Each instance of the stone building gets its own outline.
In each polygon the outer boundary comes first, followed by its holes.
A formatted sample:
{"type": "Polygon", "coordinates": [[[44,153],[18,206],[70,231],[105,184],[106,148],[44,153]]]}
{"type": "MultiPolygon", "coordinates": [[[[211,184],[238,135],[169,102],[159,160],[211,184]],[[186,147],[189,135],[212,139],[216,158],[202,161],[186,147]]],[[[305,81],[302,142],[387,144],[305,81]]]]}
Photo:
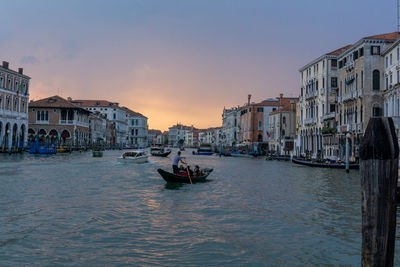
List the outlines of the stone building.
{"type": "Polygon", "coordinates": [[[157,136],[163,135],[162,134],[162,132],[160,130],[150,129],[148,131],[148,146],[151,146],[157,144],[162,144],[157,141],[157,136]]]}
{"type": "Polygon", "coordinates": [[[0,68],[0,152],[12,152],[23,148],[27,145],[28,122],[29,83],[30,77],[23,74],[23,69],[19,67],[18,72],[13,70],[9,69],[9,63],[4,60],[0,68]]]}
{"type": "Polygon", "coordinates": [[[269,124],[270,132],[269,143],[268,143],[270,151],[274,151],[280,154],[288,154],[294,151],[294,142],[296,135],[296,103],[294,99],[290,105],[291,106],[285,106],[274,111],[269,114],[269,124]]]}
{"type": "Polygon", "coordinates": [[[365,37],[361,39],[338,56],[339,77],[338,102],[338,110],[336,115],[339,149],[338,156],[344,159],[345,151],[346,135],[350,134],[351,157],[358,157],[358,149],[369,120],[373,116],[383,116],[383,97],[384,81],[383,77],[384,69],[384,59],[382,56],[382,52],[395,42],[400,36],[398,32],[389,33],[365,37]]]}
{"type": "Polygon", "coordinates": [[[126,112],[124,108],[119,106],[119,103],[115,102],[111,102],[104,100],[73,100],[69,98],[67,99],[72,103],[88,110],[92,112],[99,112],[105,116],[113,125],[113,134],[110,140],[106,140],[113,146],[123,147],[127,145],[129,140],[128,137],[128,128],[126,112]]]}
{"type": "Polygon", "coordinates": [[[386,49],[382,54],[384,61],[384,86],[383,90],[384,104],[384,116],[392,117],[396,131],[397,136],[400,142],[400,39],[399,39],[386,49]]]}
{"type": "Polygon", "coordinates": [[[239,117],[237,119],[239,131],[238,138],[239,143],[243,144],[260,143],[264,143],[268,144],[269,140],[270,133],[269,122],[269,114],[274,111],[280,108],[290,106],[290,102],[293,101],[297,102],[299,98],[288,97],[284,97],[282,93],[278,98],[269,99],[265,100],[258,103],[251,102],[251,95],[249,95],[247,104],[239,108],[237,112],[239,117]]]}
{"type": "Polygon", "coordinates": [[[68,101],[56,95],[51,97],[35,101],[31,101],[29,105],[29,128],[28,132],[32,141],[38,136],[41,142],[52,143],[59,145],[80,146],[86,146],[90,144],[89,133],[89,117],[91,112],[68,101]]]}
{"type": "Polygon", "coordinates": [[[298,70],[301,75],[301,91],[299,101],[299,108],[300,116],[298,121],[299,133],[299,140],[297,141],[299,148],[296,152],[298,156],[306,154],[314,158],[330,155],[331,151],[327,152],[324,148],[324,138],[328,138],[331,133],[335,138],[336,126],[335,120],[336,116],[336,94],[338,86],[338,56],[351,46],[349,45],[323,55],[310,62],[298,70]],[[329,129],[335,130],[328,131],[323,129],[329,129]]]}
{"type": "Polygon", "coordinates": [[[227,109],[224,108],[222,116],[222,139],[221,141],[224,146],[231,146],[235,145],[238,141],[237,134],[238,129],[237,118],[237,114],[238,108],[233,107],[235,108],[227,109]]]}
{"type": "Polygon", "coordinates": [[[137,112],[131,110],[125,107],[122,108],[125,109],[126,119],[128,127],[128,145],[137,148],[143,148],[148,146],[148,130],[147,117],[137,112]]]}

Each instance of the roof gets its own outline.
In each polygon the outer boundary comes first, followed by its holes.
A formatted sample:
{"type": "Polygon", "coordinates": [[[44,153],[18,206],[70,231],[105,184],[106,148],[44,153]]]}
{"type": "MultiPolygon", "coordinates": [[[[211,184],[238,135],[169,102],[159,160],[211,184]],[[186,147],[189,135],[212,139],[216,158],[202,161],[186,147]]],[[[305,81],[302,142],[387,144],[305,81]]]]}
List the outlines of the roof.
{"type": "Polygon", "coordinates": [[[110,102],[106,100],[71,100],[71,102],[79,106],[86,107],[119,107],[119,103],[115,102],[110,102]]]}
{"type": "Polygon", "coordinates": [[[255,104],[255,106],[290,106],[291,101],[295,101],[296,102],[300,99],[297,97],[284,97],[280,98],[278,97],[274,100],[265,100],[259,103],[255,104]]]}
{"type": "Polygon", "coordinates": [[[192,126],[186,126],[181,124],[177,124],[175,125],[174,125],[170,127],[169,128],[169,129],[173,128],[177,128],[179,130],[196,130],[196,128],[192,126]]]}
{"type": "Polygon", "coordinates": [[[90,112],[83,108],[70,102],[67,100],[57,95],[35,101],[31,101],[29,104],[29,108],[33,107],[52,108],[66,108],[77,109],[85,111],[85,112],[90,113],[90,112]]]}
{"type": "Polygon", "coordinates": [[[397,40],[400,36],[400,32],[393,32],[389,33],[381,34],[365,37],[361,39],[377,39],[382,40],[393,41],[397,40]]]}
{"type": "Polygon", "coordinates": [[[286,106],[279,108],[276,110],[269,113],[272,114],[276,114],[280,112],[284,112],[282,111],[288,112],[292,111],[295,112],[296,110],[297,109],[293,109],[289,106],[286,106]]]}
{"type": "Polygon", "coordinates": [[[148,132],[148,134],[153,134],[160,135],[163,133],[159,130],[153,129],[149,129],[148,132]]]}
{"type": "Polygon", "coordinates": [[[122,107],[126,112],[128,114],[131,116],[136,117],[141,117],[148,118],[146,117],[140,113],[133,111],[126,107],[122,107]]]}
{"type": "Polygon", "coordinates": [[[325,55],[339,55],[345,51],[345,50],[349,49],[352,45],[347,45],[345,46],[330,52],[325,55]]]}

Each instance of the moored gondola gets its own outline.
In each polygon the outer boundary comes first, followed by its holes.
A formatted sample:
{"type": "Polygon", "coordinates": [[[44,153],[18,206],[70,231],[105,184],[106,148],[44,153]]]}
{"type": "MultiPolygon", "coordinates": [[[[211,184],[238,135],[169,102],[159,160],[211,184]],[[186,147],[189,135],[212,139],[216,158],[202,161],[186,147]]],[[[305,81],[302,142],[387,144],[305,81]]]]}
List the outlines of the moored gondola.
{"type": "Polygon", "coordinates": [[[162,169],[157,170],[164,180],[171,183],[195,183],[206,182],[209,175],[212,171],[212,169],[208,169],[204,170],[204,175],[200,176],[194,176],[196,175],[190,176],[191,177],[184,175],[186,176],[179,175],[172,173],[166,171],[162,169]]]}
{"type": "Polygon", "coordinates": [[[152,156],[161,157],[167,157],[171,152],[170,150],[165,152],[157,151],[152,151],[151,154],[152,156]]]}
{"type": "MultiPolygon", "coordinates": [[[[303,160],[295,159],[293,157],[292,162],[296,164],[308,166],[313,167],[326,168],[345,169],[345,164],[343,163],[321,163],[303,160]]],[[[349,164],[349,168],[352,169],[359,169],[359,164],[353,163],[351,164],[349,164]]]]}

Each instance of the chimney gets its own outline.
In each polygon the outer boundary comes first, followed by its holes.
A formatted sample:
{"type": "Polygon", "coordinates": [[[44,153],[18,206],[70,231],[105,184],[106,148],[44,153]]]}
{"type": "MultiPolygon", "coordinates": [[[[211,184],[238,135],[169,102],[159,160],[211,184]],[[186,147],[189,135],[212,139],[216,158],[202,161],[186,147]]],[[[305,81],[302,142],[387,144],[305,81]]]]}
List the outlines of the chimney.
{"type": "Polygon", "coordinates": [[[23,68],[18,68],[18,73],[22,75],[23,75],[23,68]]]}
{"type": "Polygon", "coordinates": [[[248,94],[248,106],[250,106],[251,94],[248,94]]]}
{"type": "Polygon", "coordinates": [[[8,69],[9,67],[9,63],[7,61],[3,61],[2,63],[2,67],[5,69],[8,69]]]}

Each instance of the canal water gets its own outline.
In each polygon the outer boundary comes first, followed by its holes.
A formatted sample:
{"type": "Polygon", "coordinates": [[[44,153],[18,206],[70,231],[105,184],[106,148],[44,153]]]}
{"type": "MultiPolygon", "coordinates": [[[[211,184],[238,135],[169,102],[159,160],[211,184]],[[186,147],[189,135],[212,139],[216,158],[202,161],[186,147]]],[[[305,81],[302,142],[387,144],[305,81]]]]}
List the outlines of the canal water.
{"type": "MultiPolygon", "coordinates": [[[[261,159],[227,158],[214,156],[192,156],[190,150],[183,153],[189,163],[214,168],[210,182],[192,185],[168,186],[157,173],[157,168],[171,169],[173,154],[166,158],[150,158],[150,163],[139,165],[118,163],[116,159],[122,151],[106,151],[103,158],[93,158],[89,152],[47,156],[17,155],[0,155],[0,266],[21,266],[33,264],[43,266],[65,265],[70,266],[121,266],[126,265],[197,266],[308,266],[327,264],[337,264],[360,265],[361,237],[360,180],[358,171],[352,171],[348,175],[342,170],[327,170],[293,165],[289,162],[268,161],[261,159]]],[[[400,265],[400,243],[398,237],[395,264],[400,265]]]]}

